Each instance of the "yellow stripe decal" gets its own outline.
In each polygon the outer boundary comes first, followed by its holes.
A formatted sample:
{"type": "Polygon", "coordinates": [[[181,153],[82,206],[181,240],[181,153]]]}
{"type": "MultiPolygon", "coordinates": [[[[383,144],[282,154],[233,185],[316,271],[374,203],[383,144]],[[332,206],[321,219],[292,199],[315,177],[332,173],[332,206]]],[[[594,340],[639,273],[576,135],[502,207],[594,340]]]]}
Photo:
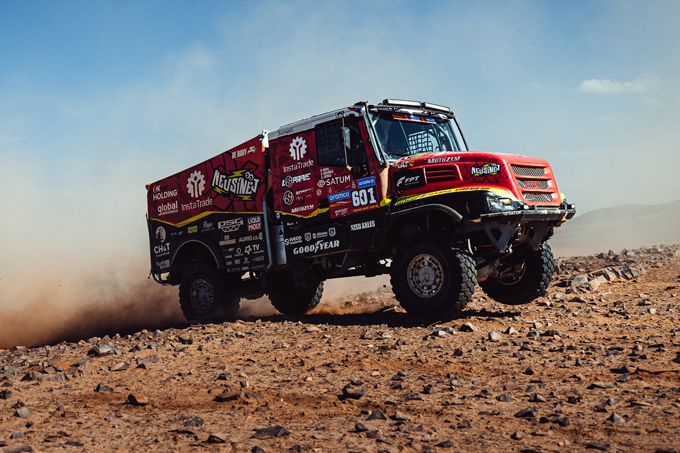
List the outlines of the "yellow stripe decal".
{"type": "Polygon", "coordinates": [[[414,195],[403,198],[396,201],[395,206],[396,206],[430,197],[453,193],[477,191],[490,191],[498,195],[515,200],[517,199],[512,193],[506,190],[495,187],[486,187],[480,186],[478,187],[467,187],[447,189],[414,195]]]}
{"type": "Polygon", "coordinates": [[[151,218],[150,220],[176,227],[182,227],[188,224],[198,220],[212,214],[230,214],[249,215],[253,215],[262,214],[262,212],[243,212],[221,211],[206,211],[192,217],[182,221],[178,223],[174,223],[160,219],[156,218],[151,218]]]}

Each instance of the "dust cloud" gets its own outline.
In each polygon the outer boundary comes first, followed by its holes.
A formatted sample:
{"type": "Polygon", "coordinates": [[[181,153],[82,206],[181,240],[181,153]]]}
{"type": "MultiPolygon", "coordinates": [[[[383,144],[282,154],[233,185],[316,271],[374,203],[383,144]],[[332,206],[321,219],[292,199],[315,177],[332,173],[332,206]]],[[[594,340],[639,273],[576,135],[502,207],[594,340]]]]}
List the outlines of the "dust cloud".
{"type": "Polygon", "coordinates": [[[31,346],[55,343],[66,340],[77,340],[98,336],[129,333],[137,330],[170,327],[184,322],[178,306],[176,288],[163,287],[152,280],[145,280],[146,272],[139,266],[130,266],[128,272],[113,277],[105,272],[95,275],[84,272],[77,275],[42,276],[38,285],[32,285],[12,279],[0,281],[0,288],[5,299],[0,308],[0,348],[7,348],[18,345],[31,346]]]}

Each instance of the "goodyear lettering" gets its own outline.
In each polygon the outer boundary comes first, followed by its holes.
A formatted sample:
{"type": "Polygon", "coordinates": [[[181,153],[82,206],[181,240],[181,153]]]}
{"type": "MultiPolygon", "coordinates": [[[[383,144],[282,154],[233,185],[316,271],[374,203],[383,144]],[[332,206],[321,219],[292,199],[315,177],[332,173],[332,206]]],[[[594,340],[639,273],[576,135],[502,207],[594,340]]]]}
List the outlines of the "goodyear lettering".
{"type": "Polygon", "coordinates": [[[326,241],[318,240],[313,244],[309,244],[293,248],[293,254],[297,255],[302,254],[312,253],[316,253],[327,250],[335,249],[340,247],[340,240],[326,241]]]}

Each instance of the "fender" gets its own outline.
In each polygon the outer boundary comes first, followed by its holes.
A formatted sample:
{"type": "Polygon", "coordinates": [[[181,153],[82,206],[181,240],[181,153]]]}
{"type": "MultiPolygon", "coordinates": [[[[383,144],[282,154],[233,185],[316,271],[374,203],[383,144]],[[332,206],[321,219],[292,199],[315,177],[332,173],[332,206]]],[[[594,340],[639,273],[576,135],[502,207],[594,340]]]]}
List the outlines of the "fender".
{"type": "Polygon", "coordinates": [[[175,262],[176,258],[183,248],[187,245],[193,243],[199,244],[208,250],[213,258],[216,265],[219,270],[222,270],[224,266],[221,259],[220,260],[221,255],[218,249],[212,243],[212,241],[194,237],[195,238],[188,239],[182,242],[177,248],[172,256],[170,269],[174,269],[175,262]]]}
{"type": "Polygon", "coordinates": [[[460,223],[463,219],[462,215],[452,208],[448,206],[441,204],[428,204],[405,209],[391,213],[389,217],[397,217],[401,216],[410,215],[416,213],[434,210],[442,212],[448,215],[452,219],[454,223],[460,223]]]}

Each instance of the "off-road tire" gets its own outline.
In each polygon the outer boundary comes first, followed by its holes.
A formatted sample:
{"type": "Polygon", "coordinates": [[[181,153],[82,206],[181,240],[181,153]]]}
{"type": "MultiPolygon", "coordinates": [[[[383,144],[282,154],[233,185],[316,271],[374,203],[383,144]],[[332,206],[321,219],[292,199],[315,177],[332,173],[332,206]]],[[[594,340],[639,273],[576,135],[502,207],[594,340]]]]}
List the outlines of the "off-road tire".
{"type": "Polygon", "coordinates": [[[267,289],[267,295],[273,305],[278,311],[287,316],[297,316],[305,314],[317,306],[320,302],[322,297],[324,286],[324,282],[319,279],[310,278],[310,281],[303,286],[297,283],[288,272],[277,272],[268,276],[267,289]]]}
{"type": "Polygon", "coordinates": [[[490,278],[485,281],[480,282],[480,286],[485,293],[494,300],[503,304],[510,305],[521,305],[529,303],[537,298],[545,295],[552,279],[555,269],[553,254],[549,245],[544,243],[541,248],[527,257],[524,263],[524,273],[518,280],[512,283],[504,283],[494,278],[490,278]]]}
{"type": "Polygon", "coordinates": [[[238,294],[238,277],[225,275],[213,266],[203,263],[193,263],[182,276],[179,289],[180,306],[185,317],[189,322],[221,322],[227,320],[232,320],[237,317],[240,301],[238,294]]]}
{"type": "Polygon", "coordinates": [[[448,320],[458,315],[472,298],[475,288],[477,276],[474,260],[466,251],[456,249],[434,240],[422,240],[398,250],[393,261],[391,273],[391,283],[396,298],[400,304],[409,314],[428,321],[448,320]],[[435,276],[432,288],[429,292],[421,280],[428,280],[428,275],[435,276]],[[417,279],[420,274],[425,276],[417,279]]]}

